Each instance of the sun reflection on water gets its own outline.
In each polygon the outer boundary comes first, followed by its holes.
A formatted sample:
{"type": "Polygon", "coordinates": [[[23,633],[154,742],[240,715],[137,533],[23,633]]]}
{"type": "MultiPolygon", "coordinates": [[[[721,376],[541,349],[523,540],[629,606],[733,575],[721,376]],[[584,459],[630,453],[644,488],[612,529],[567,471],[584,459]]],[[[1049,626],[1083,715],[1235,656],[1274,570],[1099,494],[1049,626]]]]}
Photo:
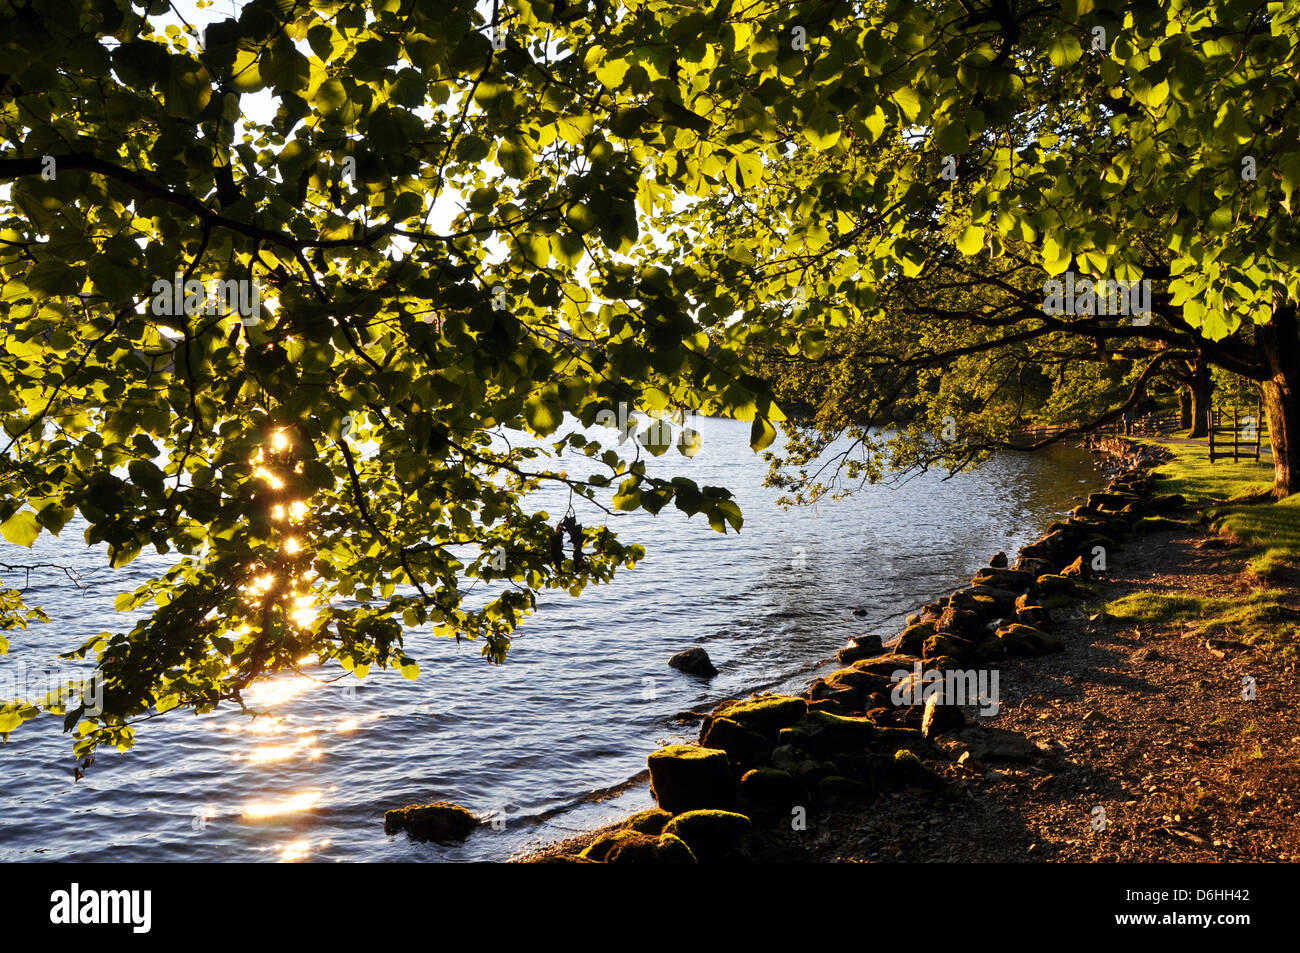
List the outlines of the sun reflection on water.
{"type": "MultiPolygon", "coordinates": [[[[306,859],[313,852],[313,845],[311,839],[298,839],[279,846],[280,860],[284,862],[294,862],[306,859]]],[[[332,838],[323,838],[315,847],[316,852],[323,851],[332,844],[332,838]]]]}
{"type": "Polygon", "coordinates": [[[252,763],[273,763],[292,760],[318,760],[324,752],[315,745],[316,739],[315,734],[307,734],[291,744],[258,745],[247,756],[247,760],[252,763]]]}
{"type": "Polygon", "coordinates": [[[303,792],[276,800],[262,800],[251,802],[245,808],[241,816],[251,819],[261,819],[305,812],[316,806],[323,796],[321,790],[303,792]]]}
{"type": "Polygon", "coordinates": [[[256,683],[249,687],[245,693],[250,704],[263,707],[273,707],[294,699],[306,692],[319,687],[321,683],[317,680],[303,675],[297,675],[290,677],[280,677],[256,683]]]}

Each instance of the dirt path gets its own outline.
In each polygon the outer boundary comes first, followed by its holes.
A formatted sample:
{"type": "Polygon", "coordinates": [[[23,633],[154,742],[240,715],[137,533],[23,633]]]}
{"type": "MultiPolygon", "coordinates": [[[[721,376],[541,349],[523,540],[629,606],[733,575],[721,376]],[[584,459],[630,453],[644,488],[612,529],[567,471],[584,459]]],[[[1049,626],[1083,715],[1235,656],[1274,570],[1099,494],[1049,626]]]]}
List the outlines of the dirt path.
{"type": "MultiPolygon", "coordinates": [[[[1090,620],[1081,610],[1059,627],[1069,647],[1065,653],[1002,663],[1000,681],[1001,713],[983,720],[967,709],[968,721],[1011,731],[1035,743],[1012,760],[998,759],[931,762],[954,786],[950,799],[911,790],[882,797],[858,810],[809,816],[807,830],[767,833],[755,859],[836,861],[1300,861],[1300,719],[1297,715],[1297,674],[1250,650],[1211,651],[1192,624],[1134,626],[1109,619],[1090,620]],[[1255,700],[1243,699],[1243,675],[1255,679],[1255,700]]],[[[1137,590],[1248,595],[1253,582],[1220,539],[1166,529],[1128,542],[1101,587],[1103,603],[1137,590]]],[[[954,740],[939,739],[953,759],[964,750],[954,740]]]]}

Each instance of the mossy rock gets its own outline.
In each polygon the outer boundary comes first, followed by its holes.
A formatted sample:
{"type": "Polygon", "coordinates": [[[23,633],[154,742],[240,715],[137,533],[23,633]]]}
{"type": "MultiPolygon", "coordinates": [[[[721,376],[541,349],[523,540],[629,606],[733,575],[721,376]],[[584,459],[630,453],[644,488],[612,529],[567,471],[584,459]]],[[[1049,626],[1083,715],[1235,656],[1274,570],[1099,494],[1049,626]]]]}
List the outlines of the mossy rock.
{"type": "Polygon", "coordinates": [[[686,843],[700,862],[714,862],[728,858],[743,837],[751,832],[753,826],[749,817],[739,813],[713,810],[686,812],[675,817],[665,828],[665,835],[676,836],[686,843]]]}
{"type": "Polygon", "coordinates": [[[868,707],[874,707],[873,700],[883,693],[888,693],[889,683],[888,677],[846,669],[833,674],[826,679],[826,687],[821,691],[842,701],[842,710],[857,713],[868,707]],[[848,694],[840,695],[841,690],[848,694]]]}
{"type": "Polygon", "coordinates": [[[880,635],[873,634],[852,639],[849,644],[837,652],[837,660],[845,666],[861,659],[868,658],[880,655],[884,650],[880,635]]]}
{"type": "Polygon", "coordinates": [[[888,677],[898,670],[912,671],[915,664],[921,660],[918,655],[907,653],[893,653],[876,658],[857,662],[850,666],[856,671],[882,675],[888,677]]]}
{"type": "Polygon", "coordinates": [[[1056,564],[1078,540],[1079,536],[1077,530],[1066,526],[1048,533],[1039,540],[1020,549],[1021,558],[1041,559],[1056,564]]]}
{"type": "Polygon", "coordinates": [[[1175,493],[1173,494],[1165,494],[1154,497],[1150,502],[1151,509],[1159,513],[1163,513],[1183,507],[1187,505],[1187,500],[1180,494],[1175,493]]]}
{"type": "Polygon", "coordinates": [[[1072,518],[1070,522],[1079,532],[1076,543],[1072,548],[1077,550],[1083,541],[1096,535],[1103,535],[1122,525],[1126,525],[1126,519],[1117,513],[1107,518],[1072,518]]]}
{"type": "Polygon", "coordinates": [[[818,786],[819,800],[826,805],[844,807],[862,805],[872,799],[874,792],[870,786],[857,780],[836,775],[832,775],[822,779],[818,786]]]}
{"type": "Polygon", "coordinates": [[[757,764],[767,759],[773,745],[771,740],[764,735],[745,727],[729,717],[713,717],[701,733],[700,743],[703,747],[725,751],[732,765],[738,767],[757,764]]]}
{"type": "Polygon", "coordinates": [[[776,737],[780,730],[797,722],[807,713],[807,701],[800,697],[773,694],[758,696],[750,699],[726,703],[714,711],[703,727],[707,730],[709,719],[725,717],[746,728],[772,738],[776,737]]]}
{"type": "Polygon", "coordinates": [[[1089,495],[1086,502],[1087,507],[1105,511],[1118,511],[1127,505],[1142,500],[1138,494],[1130,492],[1097,492],[1089,495]]]}
{"type": "Polygon", "coordinates": [[[1007,657],[1006,645],[994,635],[991,634],[980,646],[973,656],[974,661],[980,663],[989,663],[1002,660],[1007,657]]]}
{"type": "Polygon", "coordinates": [[[1079,556],[1072,562],[1061,570],[1060,575],[1069,578],[1074,578],[1086,580],[1091,577],[1087,562],[1086,564],[1083,556],[1079,556]]]}
{"type": "MultiPolygon", "coordinates": [[[[946,692],[937,692],[926,699],[920,731],[927,740],[932,740],[940,734],[960,729],[965,723],[965,717],[960,707],[954,704],[948,704],[946,692]]],[[[967,699],[969,704],[975,699],[967,699]]]]}
{"type": "Polygon", "coordinates": [[[1068,577],[1057,574],[1044,574],[1035,581],[1034,591],[1041,596],[1047,596],[1060,595],[1073,596],[1077,594],[1077,587],[1074,581],[1068,577]]]}
{"type": "Polygon", "coordinates": [[[393,834],[404,830],[415,840],[441,842],[455,842],[464,840],[479,824],[479,819],[467,809],[451,802],[441,801],[426,805],[413,804],[385,812],[384,825],[386,834],[393,834]]]}
{"type": "MultiPolygon", "coordinates": [[[[835,762],[841,773],[837,777],[849,779],[860,785],[860,788],[851,789],[855,804],[864,804],[874,799],[879,792],[897,791],[907,787],[930,787],[933,783],[922,773],[918,773],[912,765],[900,762],[894,754],[869,753],[864,755],[842,757],[835,762]]],[[[914,754],[905,749],[900,749],[896,754],[911,757],[923,772],[928,772],[914,754]]],[[[839,782],[832,782],[831,787],[837,787],[839,782]]],[[[819,794],[823,793],[819,784],[819,794]]]]}
{"type": "Polygon", "coordinates": [[[977,605],[984,606],[990,603],[999,611],[1007,611],[1014,605],[1018,592],[989,585],[979,585],[963,590],[977,605]]]}
{"type": "MultiPolygon", "coordinates": [[[[962,663],[956,657],[948,655],[939,655],[925,660],[927,670],[945,671],[962,667],[962,663]]],[[[961,643],[967,647],[963,650],[966,656],[973,655],[978,648],[977,643],[961,643]]]]}
{"type": "Polygon", "coordinates": [[[671,745],[651,753],[648,762],[651,778],[651,791],[660,807],[675,814],[690,810],[712,808],[729,808],[735,801],[735,786],[728,757],[725,751],[688,745],[671,745]]]}
{"type": "Polygon", "coordinates": [[[899,639],[892,647],[894,654],[900,653],[915,654],[919,652],[925,640],[935,634],[935,625],[930,622],[919,622],[909,626],[904,630],[899,639]]]}
{"type": "Polygon", "coordinates": [[[834,766],[819,759],[805,749],[794,745],[782,745],[773,751],[772,766],[790,774],[808,790],[813,790],[818,780],[826,775],[835,773],[834,766]]]}
{"type": "Polygon", "coordinates": [[[824,679],[815,680],[809,691],[809,707],[825,698],[834,698],[845,710],[861,709],[867,695],[856,686],[858,672],[851,672],[846,677],[833,673],[824,679]]]}
{"type": "Polygon", "coordinates": [[[989,596],[976,594],[970,589],[955,591],[950,602],[950,607],[974,613],[982,619],[987,619],[997,611],[997,602],[989,596]]]}
{"type": "Polygon", "coordinates": [[[951,602],[935,627],[935,634],[969,638],[983,629],[984,620],[978,612],[955,607],[951,602]]]}
{"type": "Polygon", "coordinates": [[[934,663],[937,658],[949,658],[960,659],[968,656],[976,648],[976,644],[965,639],[939,634],[928,639],[922,649],[922,656],[928,667],[937,667],[934,663]]]}
{"type": "Polygon", "coordinates": [[[947,596],[946,598],[929,603],[924,604],[921,611],[922,621],[935,621],[940,617],[949,600],[947,596]]]}
{"type": "Polygon", "coordinates": [[[741,778],[739,792],[739,804],[749,816],[766,819],[788,816],[793,807],[807,804],[809,799],[806,788],[791,772],[773,767],[763,767],[750,770],[741,778]]]}
{"type": "Polygon", "coordinates": [[[1021,556],[1016,562],[1014,567],[1029,574],[1035,579],[1040,575],[1053,573],[1057,567],[1051,560],[1045,559],[1021,556]]]}
{"type": "Polygon", "coordinates": [[[817,700],[809,700],[809,713],[820,712],[837,715],[856,717],[861,715],[863,706],[858,699],[857,693],[843,693],[833,697],[817,700]]]}
{"type": "Polygon", "coordinates": [[[931,790],[942,791],[946,790],[948,786],[944,779],[939,776],[921,762],[919,758],[910,750],[899,750],[895,754],[893,759],[895,766],[906,786],[923,788],[931,790]]]}
{"type": "Polygon", "coordinates": [[[655,842],[658,836],[631,829],[621,828],[616,830],[603,833],[597,836],[580,854],[582,858],[599,862],[604,862],[613,849],[621,842],[635,838],[655,842]]]}
{"type": "Polygon", "coordinates": [[[650,835],[659,835],[673,815],[667,811],[657,808],[644,810],[633,814],[622,823],[622,829],[631,830],[650,835]]]}
{"type": "Polygon", "coordinates": [[[856,666],[838,670],[826,678],[827,685],[836,688],[850,688],[862,694],[867,695],[883,690],[887,690],[891,684],[888,676],[880,673],[864,671],[856,666]]]}
{"type": "Polygon", "coordinates": [[[1030,626],[1016,623],[1000,628],[995,635],[1009,656],[1024,655],[1038,655],[1065,650],[1064,640],[1059,634],[1046,632],[1030,626]]]}
{"type": "Polygon", "coordinates": [[[809,703],[809,710],[828,710],[841,713],[850,712],[859,712],[863,704],[863,694],[849,685],[838,683],[833,684],[823,679],[816,679],[805,693],[809,703]]]}
{"type": "Polygon", "coordinates": [[[1032,577],[1027,573],[1015,569],[986,567],[978,571],[972,579],[973,585],[980,586],[986,585],[1014,592],[1023,591],[1032,581],[1032,577]]]}
{"type": "Polygon", "coordinates": [[[620,839],[612,845],[604,857],[606,863],[695,863],[695,858],[687,845],[675,837],[656,837],[635,832],[625,832],[628,836],[620,839]]]}
{"type": "Polygon", "coordinates": [[[1116,540],[1111,536],[1098,534],[1090,536],[1080,547],[1079,550],[1080,554],[1090,558],[1094,555],[1094,549],[1099,546],[1109,551],[1119,548],[1116,540]]]}
{"type": "Polygon", "coordinates": [[[998,629],[994,636],[1003,656],[1010,657],[1032,656],[1038,654],[1034,645],[1027,637],[1029,633],[1037,631],[1026,625],[1015,623],[998,629]]]}
{"type": "Polygon", "coordinates": [[[680,837],[671,833],[663,833],[659,840],[656,861],[660,863],[698,863],[700,859],[686,842],[680,837]]]}
{"type": "Polygon", "coordinates": [[[1047,607],[1038,605],[1025,605],[1016,610],[1016,623],[1038,629],[1042,629],[1054,624],[1051,612],[1047,607]]]}
{"type": "Polygon", "coordinates": [[[924,686],[924,672],[919,675],[913,670],[900,677],[885,697],[885,702],[894,709],[903,709],[913,705],[920,704],[919,696],[924,686]]]}
{"type": "Polygon", "coordinates": [[[825,757],[841,752],[863,750],[869,745],[875,730],[874,723],[864,718],[847,717],[826,712],[814,712],[810,713],[796,725],[782,730],[778,739],[779,743],[801,749],[819,757],[825,757]]]}
{"type": "Polygon", "coordinates": [[[897,750],[908,750],[918,755],[930,756],[935,750],[926,740],[919,729],[900,727],[888,727],[878,726],[871,746],[872,752],[885,754],[892,757],[897,750]]]}
{"type": "Polygon", "coordinates": [[[886,754],[870,752],[865,754],[840,756],[835,762],[839,776],[858,782],[866,790],[858,792],[859,803],[865,803],[874,799],[878,792],[896,790],[905,785],[905,780],[896,766],[892,753],[886,754]]]}

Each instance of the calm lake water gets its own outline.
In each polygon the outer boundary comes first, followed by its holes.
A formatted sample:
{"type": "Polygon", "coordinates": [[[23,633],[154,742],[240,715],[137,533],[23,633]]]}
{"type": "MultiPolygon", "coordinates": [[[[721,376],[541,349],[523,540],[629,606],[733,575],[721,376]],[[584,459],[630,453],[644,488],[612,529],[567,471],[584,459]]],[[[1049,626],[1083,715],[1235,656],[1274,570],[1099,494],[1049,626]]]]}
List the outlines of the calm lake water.
{"type": "MultiPolygon", "coordinates": [[[[74,783],[70,741],[53,715],[29,722],[0,747],[0,861],[498,860],[648,805],[647,785],[637,784],[623,797],[592,801],[591,792],[620,784],[644,768],[647,754],[661,742],[694,737],[696,729],[671,720],[680,711],[762,688],[802,688],[852,635],[874,632],[890,637],[917,606],[960,585],[999,548],[1012,554],[1098,482],[1093,456],[1073,448],[1006,456],[948,481],[929,473],[898,487],[873,487],[846,501],[785,512],[762,482],[766,465],[747,449],[748,424],[709,419],[696,422],[704,447],[692,461],[671,452],[651,466],[732,489],[745,512],[744,530],[722,536],[673,509],[615,517],[621,537],[645,544],[648,556],[635,570],[578,598],[548,594],[520,632],[505,666],[488,666],[474,643],[410,635],[406,649],[423,667],[416,683],[386,671],[331,684],[298,676],[267,682],[256,699],[275,716],[253,720],[227,708],[202,717],[177,711],[139,726],[135,750],[103,750],[86,778],[74,783]],[[384,835],[383,810],[443,798],[500,819],[453,848],[384,835]],[[668,657],[696,644],[705,647],[722,673],[710,682],[670,670],[668,657]]],[[[118,573],[104,568],[102,553],[85,550],[74,522],[60,540],[42,536],[32,553],[0,542],[0,563],[58,562],[86,572],[82,592],[57,571],[33,573],[26,601],[44,606],[53,623],[14,634],[10,655],[0,657],[0,685],[57,663],[55,658],[98,632],[126,630],[131,621],[113,611],[113,597],[167,567],[167,557],[145,555],[118,573]]],[[[555,515],[565,510],[559,496],[541,501],[555,515]]],[[[585,524],[601,522],[595,510],[577,513],[585,524]]]]}

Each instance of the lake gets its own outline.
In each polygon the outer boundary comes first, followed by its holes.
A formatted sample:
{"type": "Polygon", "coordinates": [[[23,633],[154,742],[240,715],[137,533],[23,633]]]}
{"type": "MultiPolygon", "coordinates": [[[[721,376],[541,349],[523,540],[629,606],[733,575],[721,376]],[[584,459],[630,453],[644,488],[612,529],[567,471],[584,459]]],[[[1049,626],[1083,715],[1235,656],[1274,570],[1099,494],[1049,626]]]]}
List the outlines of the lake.
{"type": "MultiPolygon", "coordinates": [[[[104,749],[84,779],[74,783],[71,744],[53,715],[27,722],[0,751],[0,861],[501,860],[539,842],[556,840],[649,804],[647,784],[636,784],[622,797],[594,800],[592,795],[640,772],[657,743],[695,737],[696,727],[672,720],[675,713],[763,688],[801,689],[851,636],[873,632],[889,638],[918,606],[961,585],[1000,548],[1012,554],[1100,482],[1094,456],[1072,447],[998,457],[981,469],[944,481],[941,473],[926,473],[901,485],[869,487],[848,500],[786,511],[774,505],[779,492],[761,486],[767,466],[747,448],[749,424],[701,418],[702,450],[690,461],[673,452],[652,462],[651,472],[670,472],[733,490],[746,516],[742,533],[721,535],[675,510],[619,515],[612,522],[624,541],[645,544],[647,559],[609,585],[591,588],[580,598],[548,593],[518,634],[505,666],[487,665],[476,644],[409,634],[406,651],[422,664],[418,682],[378,670],[362,681],[328,682],[334,671],[273,679],[253,694],[274,715],[253,720],[226,707],[203,717],[177,710],[137,726],[137,747],[126,754],[104,749]],[[384,835],[384,809],[445,799],[499,819],[454,848],[384,835]],[[710,681],[668,668],[671,655],[694,645],[706,648],[721,673],[710,681]]],[[[39,671],[95,633],[129,629],[130,619],[113,611],[113,597],[168,567],[169,558],[146,553],[120,571],[107,570],[102,552],[85,548],[76,521],[57,539],[42,535],[31,553],[0,542],[0,563],[56,562],[82,572],[81,590],[58,571],[33,572],[26,602],[43,605],[53,622],[13,634],[11,654],[0,657],[0,677],[39,671]]],[[[558,519],[567,498],[555,493],[538,499],[558,519]]],[[[579,521],[601,523],[600,511],[578,509],[579,521]]],[[[7,573],[6,585],[23,585],[21,575],[7,573]]]]}

